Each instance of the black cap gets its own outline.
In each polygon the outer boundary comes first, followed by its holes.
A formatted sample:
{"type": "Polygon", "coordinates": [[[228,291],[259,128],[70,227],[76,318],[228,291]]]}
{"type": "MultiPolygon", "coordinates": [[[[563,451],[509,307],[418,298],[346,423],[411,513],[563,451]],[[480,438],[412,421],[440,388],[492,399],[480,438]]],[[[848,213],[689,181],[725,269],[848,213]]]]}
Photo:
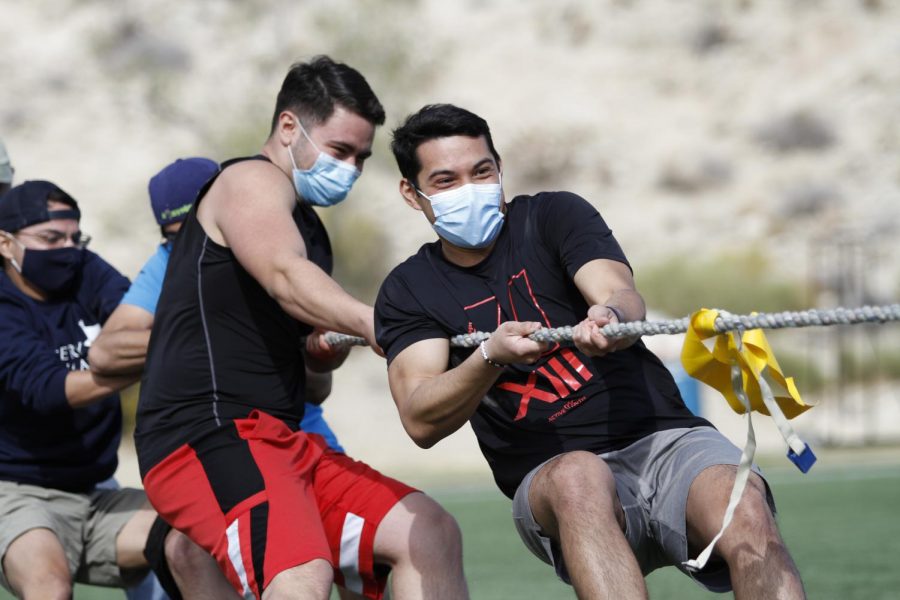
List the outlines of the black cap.
{"type": "Polygon", "coordinates": [[[25,182],[11,189],[0,197],[0,231],[15,232],[31,225],[48,221],[53,219],[70,218],[80,220],[80,213],[76,201],[67,193],[51,182],[39,180],[25,182]],[[47,206],[48,200],[52,193],[52,199],[70,205],[72,210],[60,210],[50,211],[47,206]]]}

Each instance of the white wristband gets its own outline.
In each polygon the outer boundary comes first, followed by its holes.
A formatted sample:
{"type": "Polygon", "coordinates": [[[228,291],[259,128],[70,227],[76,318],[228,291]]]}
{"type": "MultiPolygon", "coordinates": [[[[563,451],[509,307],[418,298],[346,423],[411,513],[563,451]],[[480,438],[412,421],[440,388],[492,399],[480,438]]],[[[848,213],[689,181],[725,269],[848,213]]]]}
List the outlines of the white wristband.
{"type": "Polygon", "coordinates": [[[486,340],[483,340],[479,346],[482,356],[486,363],[496,368],[503,368],[506,366],[496,362],[490,359],[487,353],[486,348],[486,340]]]}

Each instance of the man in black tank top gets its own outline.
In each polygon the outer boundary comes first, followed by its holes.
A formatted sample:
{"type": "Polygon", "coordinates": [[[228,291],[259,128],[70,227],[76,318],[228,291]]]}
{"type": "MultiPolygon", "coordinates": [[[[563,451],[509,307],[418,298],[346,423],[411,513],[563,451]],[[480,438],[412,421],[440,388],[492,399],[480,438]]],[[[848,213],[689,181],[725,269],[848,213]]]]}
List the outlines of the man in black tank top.
{"type": "Polygon", "coordinates": [[[585,200],[569,192],[546,192],[504,200],[500,160],[485,120],[453,105],[430,105],[411,116],[394,133],[392,148],[402,175],[400,191],[407,204],[424,214],[440,238],[393,270],[383,284],[376,302],[378,340],[388,357],[390,386],[406,431],[425,449],[470,422],[500,490],[513,500],[514,524],[527,547],[574,587],[579,598],[646,598],[643,575],[661,566],[674,565],[711,590],[724,591],[733,587],[737,597],[798,598],[804,594],[798,574],[775,525],[771,495],[758,472],[751,474],[732,521],[714,547],[717,552],[707,566],[684,563],[712,541],[721,525],[742,453],[709,424],[686,409],[670,373],[639,339],[606,339],[599,329],[607,323],[644,320],[645,304],[635,287],[629,262],[599,212],[585,200]],[[542,344],[527,337],[538,328],[574,325],[574,345],[542,344]],[[451,348],[448,337],[472,331],[494,331],[477,349],[451,348]]]}
{"type": "Polygon", "coordinates": [[[135,437],[144,487],[159,515],[215,556],[224,575],[242,597],[261,597],[264,590],[288,598],[327,598],[332,581],[365,597],[380,598],[391,567],[394,597],[468,597],[461,565],[461,541],[453,518],[427,496],[329,448],[320,436],[297,430],[303,412],[305,368],[323,372],[339,367],[348,352],[327,346],[321,332],[331,330],[365,337],[375,349],[373,308],[348,295],[330,276],[331,250],[323,225],[309,205],[329,206],[344,199],[370,154],[375,127],[384,121],[384,111],[365,79],[354,69],[323,56],[291,67],[278,97],[270,136],[258,157],[229,161],[201,191],[173,247],[151,335],[141,393],[135,437]]]}

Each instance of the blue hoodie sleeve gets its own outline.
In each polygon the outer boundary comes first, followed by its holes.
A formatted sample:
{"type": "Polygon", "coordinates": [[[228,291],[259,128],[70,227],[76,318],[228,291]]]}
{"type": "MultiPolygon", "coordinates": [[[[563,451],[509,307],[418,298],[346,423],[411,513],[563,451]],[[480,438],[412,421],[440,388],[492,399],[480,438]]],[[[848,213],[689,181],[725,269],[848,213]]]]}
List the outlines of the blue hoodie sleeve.
{"type": "Polygon", "coordinates": [[[65,392],[65,381],[68,371],[55,354],[53,348],[38,335],[26,310],[13,302],[0,302],[0,346],[0,387],[3,391],[3,402],[10,401],[17,397],[24,406],[39,413],[49,413],[70,409],[65,392]]]}
{"type": "Polygon", "coordinates": [[[85,251],[87,254],[85,259],[83,284],[79,293],[83,300],[88,301],[84,305],[90,306],[90,310],[97,318],[100,323],[104,323],[119,303],[129,287],[129,280],[99,256],[89,251],[85,251]]]}
{"type": "Polygon", "coordinates": [[[150,257],[132,283],[128,291],[122,299],[122,303],[136,306],[142,308],[151,314],[155,314],[165,275],[168,261],[169,253],[161,244],[156,253],[150,257]]]}

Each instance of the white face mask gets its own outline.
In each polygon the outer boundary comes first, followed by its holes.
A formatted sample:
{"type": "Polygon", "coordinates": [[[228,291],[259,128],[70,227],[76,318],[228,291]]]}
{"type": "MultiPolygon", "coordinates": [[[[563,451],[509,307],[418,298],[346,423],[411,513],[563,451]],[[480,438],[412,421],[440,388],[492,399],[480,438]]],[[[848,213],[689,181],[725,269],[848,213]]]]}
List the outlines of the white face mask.
{"type": "Polygon", "coordinates": [[[319,153],[315,162],[309,170],[298,169],[291,149],[287,147],[293,168],[292,173],[295,189],[302,199],[311,204],[319,206],[332,206],[344,200],[355,182],[360,175],[360,171],[353,165],[337,159],[319,149],[297,119],[297,126],[309,142],[319,153]]]}
{"type": "Polygon", "coordinates": [[[467,184],[451,190],[428,196],[416,188],[417,193],[430,200],[435,219],[432,226],[439,236],[456,246],[463,248],[482,248],[488,246],[495,240],[501,229],[505,217],[500,206],[502,195],[502,176],[499,184],[467,184]]]}

